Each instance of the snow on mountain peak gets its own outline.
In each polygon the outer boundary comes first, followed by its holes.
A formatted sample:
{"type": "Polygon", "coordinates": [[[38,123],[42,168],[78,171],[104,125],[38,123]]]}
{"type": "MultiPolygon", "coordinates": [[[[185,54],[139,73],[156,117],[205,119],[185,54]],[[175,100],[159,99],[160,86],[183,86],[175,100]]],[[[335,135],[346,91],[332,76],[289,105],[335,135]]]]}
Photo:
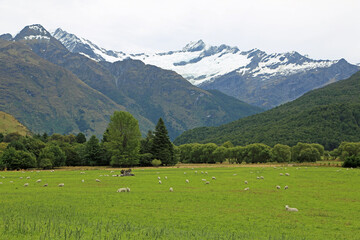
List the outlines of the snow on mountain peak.
{"type": "Polygon", "coordinates": [[[186,45],[182,50],[182,51],[186,51],[191,52],[201,51],[205,49],[206,45],[202,40],[200,40],[196,42],[191,42],[186,45]]]}
{"type": "Polygon", "coordinates": [[[266,81],[275,75],[284,76],[306,71],[310,69],[329,67],[334,64],[338,61],[319,60],[313,60],[301,55],[297,52],[277,53],[269,54],[256,48],[248,51],[241,51],[236,47],[231,47],[227,45],[213,46],[206,45],[202,40],[188,43],[181,51],[171,51],[166,53],[140,54],[128,54],[121,52],[107,50],[99,47],[88,40],[76,36],[58,28],[52,35],[61,42],[65,47],[72,52],[80,53],[96,61],[105,61],[114,62],[130,58],[143,61],[144,63],[154,65],[164,69],[169,69],[177,72],[194,85],[199,85],[205,82],[212,82],[217,78],[229,73],[234,72],[240,75],[257,77],[262,81],[266,81]]]}

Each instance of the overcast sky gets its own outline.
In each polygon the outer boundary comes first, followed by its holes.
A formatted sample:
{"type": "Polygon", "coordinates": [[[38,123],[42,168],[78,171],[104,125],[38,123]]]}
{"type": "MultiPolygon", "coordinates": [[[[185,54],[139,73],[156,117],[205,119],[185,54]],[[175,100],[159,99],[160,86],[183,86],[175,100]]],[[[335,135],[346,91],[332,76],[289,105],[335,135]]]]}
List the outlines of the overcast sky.
{"type": "Polygon", "coordinates": [[[225,44],[239,47],[240,51],[258,48],[269,53],[279,52],[296,51],[316,59],[335,59],[344,58],[352,63],[360,63],[360,0],[354,0],[217,0],[97,0],[0,0],[0,33],[10,33],[15,34],[27,25],[39,23],[49,30],[55,30],[58,26],[67,31],[90,40],[96,44],[107,49],[122,51],[130,53],[179,50],[189,42],[201,39],[208,44],[215,45],[225,44]]]}

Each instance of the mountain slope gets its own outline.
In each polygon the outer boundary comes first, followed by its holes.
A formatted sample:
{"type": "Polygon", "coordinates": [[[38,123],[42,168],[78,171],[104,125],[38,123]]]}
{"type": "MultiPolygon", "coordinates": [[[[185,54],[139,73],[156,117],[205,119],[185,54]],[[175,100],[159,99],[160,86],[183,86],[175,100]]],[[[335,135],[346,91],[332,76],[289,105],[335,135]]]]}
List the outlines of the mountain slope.
{"type": "Polygon", "coordinates": [[[278,143],[294,145],[298,142],[316,142],[324,145],[326,149],[334,149],[341,141],[360,141],[360,71],[347,79],[329,85],[323,88],[311,91],[298,99],[265,112],[242,119],[217,127],[207,127],[194,129],[184,133],[174,141],[177,144],[181,144],[193,142],[214,142],[220,144],[226,141],[230,141],[234,144],[239,145],[243,145],[251,143],[264,143],[272,146],[278,143]]]}
{"type": "Polygon", "coordinates": [[[149,64],[175,71],[192,83],[204,89],[216,89],[251,104],[267,109],[295,99],[311,90],[348,77],[359,70],[358,66],[350,64],[343,59],[334,61],[324,60],[313,60],[296,52],[268,54],[257,49],[246,51],[241,51],[236,47],[231,47],[226,45],[214,46],[207,45],[201,40],[189,43],[182,50],[151,54],[142,53],[138,54],[127,54],[122,52],[110,51],[104,49],[87,40],[66,32],[58,28],[52,35],[63,43],[69,51],[87,56],[97,61],[105,61],[114,62],[128,58],[137,59],[149,64]]]}
{"type": "Polygon", "coordinates": [[[15,118],[11,115],[4,112],[0,111],[0,133],[2,133],[5,135],[7,134],[16,132],[23,136],[30,135],[31,135],[31,132],[22,124],[15,118]]]}
{"type": "MultiPolygon", "coordinates": [[[[80,80],[74,75],[68,71],[41,58],[33,52],[26,46],[20,43],[0,40],[0,110],[11,114],[31,129],[35,133],[42,132],[55,133],[75,133],[80,131],[84,132],[88,135],[95,134],[99,136],[104,132],[110,116],[115,110],[124,110],[125,108],[117,104],[99,92],[91,88],[80,80]]],[[[48,41],[45,38],[40,41],[48,41]]]]}
{"type": "Polygon", "coordinates": [[[51,36],[47,41],[48,33],[44,28],[36,33],[32,32],[33,26],[26,26],[14,39],[30,46],[33,51],[41,57],[70,71],[86,84],[104,94],[115,102],[124,106],[138,119],[143,133],[149,129],[153,129],[158,119],[162,117],[166,124],[171,138],[175,137],[185,130],[200,126],[212,126],[221,124],[262,111],[261,109],[244,103],[236,99],[217,93],[212,93],[195,87],[175,72],[166,70],[150,65],[146,65],[140,61],[128,59],[121,62],[110,63],[101,61],[97,62],[90,59],[82,54],[71,53],[58,41],[51,36]],[[43,37],[31,37],[41,35],[43,32],[43,37]]]}

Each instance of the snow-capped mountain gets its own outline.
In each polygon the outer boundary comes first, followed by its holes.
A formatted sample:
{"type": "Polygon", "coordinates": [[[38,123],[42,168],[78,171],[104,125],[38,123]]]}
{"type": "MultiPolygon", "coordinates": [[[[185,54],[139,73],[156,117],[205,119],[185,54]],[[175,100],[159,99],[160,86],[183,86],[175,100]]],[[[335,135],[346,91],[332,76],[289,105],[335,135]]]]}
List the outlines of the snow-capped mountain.
{"type": "Polygon", "coordinates": [[[207,45],[201,40],[187,44],[182,50],[149,54],[144,53],[136,54],[128,54],[121,52],[110,51],[99,47],[87,40],[75,36],[58,28],[53,34],[68,50],[85,55],[96,61],[107,61],[112,62],[119,61],[129,58],[140,60],[148,64],[175,71],[193,84],[206,89],[217,89],[246,102],[267,108],[273,107],[296,98],[308,91],[338,80],[344,79],[359,70],[358,66],[352,65],[343,60],[314,60],[295,52],[268,54],[258,49],[253,49],[249,51],[241,51],[236,47],[231,47],[226,45],[214,46],[207,45]],[[281,89],[288,92],[280,92],[278,96],[266,97],[274,94],[273,88],[281,89]]]}

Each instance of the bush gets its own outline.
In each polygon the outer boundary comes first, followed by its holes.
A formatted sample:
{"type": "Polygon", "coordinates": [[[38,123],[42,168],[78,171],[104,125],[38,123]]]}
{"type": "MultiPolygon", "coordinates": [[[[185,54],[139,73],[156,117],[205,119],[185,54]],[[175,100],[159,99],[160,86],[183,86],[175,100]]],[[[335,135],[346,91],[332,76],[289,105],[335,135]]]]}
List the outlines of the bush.
{"type": "Polygon", "coordinates": [[[355,168],[360,167],[360,156],[356,156],[352,155],[354,156],[347,157],[344,162],[343,165],[343,167],[348,168],[350,167],[355,168]]]}
{"type": "Polygon", "coordinates": [[[160,166],[162,164],[161,160],[155,159],[151,161],[151,164],[156,167],[160,166]]]}

